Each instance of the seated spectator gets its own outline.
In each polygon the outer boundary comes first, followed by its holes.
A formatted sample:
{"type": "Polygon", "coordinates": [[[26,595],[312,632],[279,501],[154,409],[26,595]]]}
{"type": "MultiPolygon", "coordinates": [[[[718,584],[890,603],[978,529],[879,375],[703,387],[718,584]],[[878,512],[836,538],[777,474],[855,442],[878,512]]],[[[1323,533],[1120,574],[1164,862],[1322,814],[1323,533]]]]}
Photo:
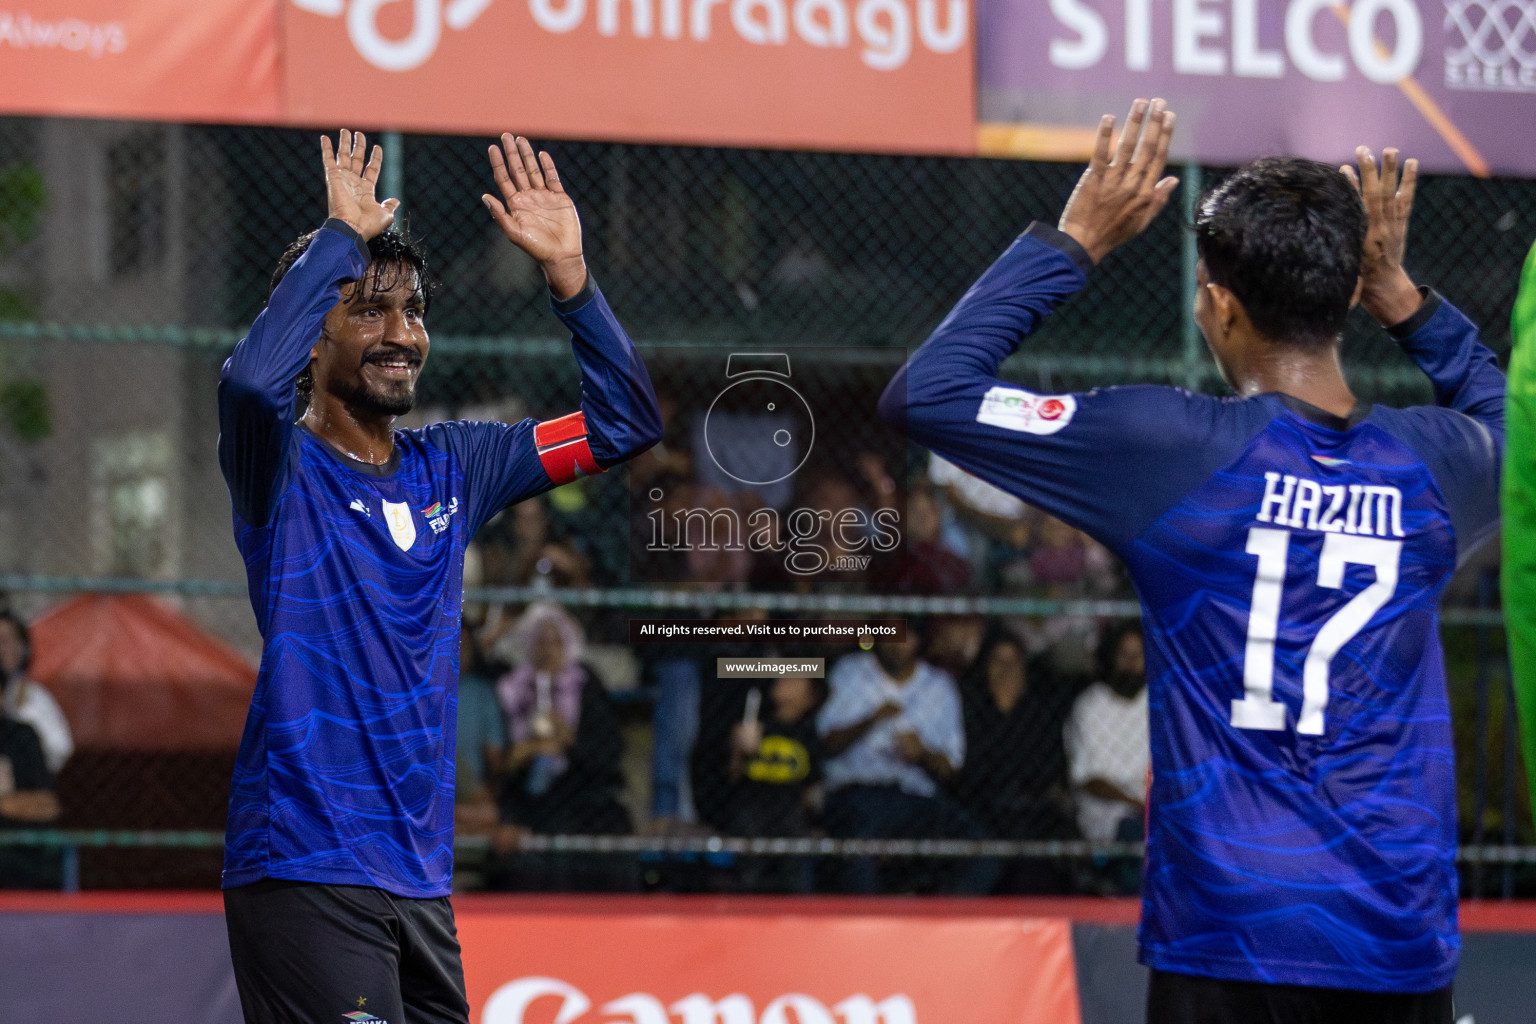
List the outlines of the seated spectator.
{"type": "Polygon", "coordinates": [[[984,643],[988,637],[988,621],[984,616],[976,614],[936,615],[927,620],[927,640],[924,651],[924,660],[955,678],[959,678],[971,672],[976,665],[984,643]]]}
{"type": "Polygon", "coordinates": [[[42,747],[48,773],[56,776],[74,750],[72,734],[66,718],[53,696],[40,684],[28,678],[27,673],[31,659],[30,636],[26,624],[12,612],[3,610],[0,614],[0,671],[3,675],[3,699],[0,703],[0,711],[12,719],[29,725],[35,730],[42,747]]]}
{"type": "Polygon", "coordinates": [[[974,572],[971,563],[945,545],[943,513],[935,492],[929,487],[918,485],[910,490],[907,500],[907,548],[898,587],[900,592],[919,594],[957,594],[970,583],[974,572]]]}
{"type": "MultiPolygon", "coordinates": [[[[513,627],[514,646],[520,656],[516,667],[498,681],[496,690],[510,748],[498,753],[497,799],[502,821],[539,834],[617,834],[630,832],[631,822],[618,797],[623,783],[620,767],[622,741],[617,718],[601,683],[581,660],[582,639],[579,624],[559,606],[533,604],[513,627]]],[[[601,888],[628,887],[606,870],[589,877],[578,871],[570,858],[555,860],[515,856],[491,872],[501,884],[527,888],[601,888]]]]}
{"type": "MultiPolygon", "coordinates": [[[[906,640],[875,643],[873,652],[847,655],[831,669],[829,700],[818,716],[818,728],[827,760],[824,770],[826,797],[825,818],[829,834],[841,838],[980,838],[983,828],[943,791],[952,784],[966,756],[959,696],[952,678],[921,659],[922,638],[910,623],[906,640]]],[[[986,893],[996,876],[996,865],[980,858],[947,862],[940,885],[946,892],[986,893]]],[[[841,889],[870,894],[880,890],[879,868],[870,857],[846,857],[841,860],[841,889]]]]}
{"type": "MultiPolygon", "coordinates": [[[[731,722],[739,713],[747,690],[714,678],[717,657],[760,655],[761,649],[753,642],[724,642],[705,645],[687,641],[645,645],[650,658],[647,671],[655,686],[652,759],[652,820],[648,829],[655,834],[708,834],[700,820],[718,822],[726,789],[713,756],[726,740],[731,722]]],[[[743,607],[724,612],[717,621],[726,626],[769,621],[768,611],[761,607],[743,607]]]]}
{"type": "Polygon", "coordinates": [[[808,834],[807,798],[813,786],[820,781],[822,754],[814,716],[826,700],[828,689],[824,680],[797,676],[774,679],[768,688],[767,708],[760,708],[761,689],[754,690],[759,699],[748,698],[749,712],[732,728],[727,775],[740,784],[728,801],[724,816],[732,834],[747,836],[798,836],[808,834]]]}
{"type": "Polygon", "coordinates": [[[496,678],[501,674],[489,660],[479,641],[476,630],[467,615],[461,624],[460,677],[458,700],[456,744],[456,791],[463,800],[486,787],[496,770],[496,760],[506,745],[505,724],[496,689],[496,678]]]}
{"type": "MultiPolygon", "coordinates": [[[[811,807],[821,778],[822,754],[814,716],[827,698],[826,681],[804,677],[780,677],[768,685],[766,707],[762,703],[763,689],[752,689],[746,698],[744,712],[731,730],[724,768],[734,785],[719,815],[727,833],[740,836],[802,837],[810,834],[811,807]]],[[[806,858],[745,858],[741,885],[750,891],[809,892],[814,886],[813,863],[806,858]]]]}
{"type": "Polygon", "coordinates": [[[506,744],[505,727],[495,688],[496,673],[479,644],[470,611],[466,611],[461,627],[460,672],[457,719],[455,784],[455,824],[458,835],[492,835],[500,824],[495,795],[490,784],[506,744]]]}
{"type": "Polygon", "coordinates": [[[1128,621],[1107,632],[1100,650],[1101,679],[1078,696],[1063,732],[1080,829],[1085,838],[1095,841],[1139,841],[1144,835],[1145,792],[1150,761],[1147,700],[1141,623],[1128,621]]]}
{"type": "Polygon", "coordinates": [[[927,477],[940,496],[944,517],[943,542],[948,549],[965,558],[970,564],[979,566],[989,558],[989,549],[995,545],[1004,560],[1013,552],[1026,549],[1031,536],[1030,509],[1025,503],[936,455],[930,455],[927,477]]]}
{"type": "MultiPolygon", "coordinates": [[[[1065,686],[1037,686],[1028,666],[1023,643],[1003,630],[996,630],[987,639],[971,671],[961,681],[967,755],[957,786],[958,797],[967,810],[998,839],[1063,839],[1075,835],[1070,819],[1062,731],[1069,703],[1065,686]]],[[[1064,892],[1065,881],[1056,865],[1041,859],[1016,859],[1005,866],[1000,891],[1017,893],[1064,892]]]]}
{"type": "Polygon", "coordinates": [[[479,542],[483,550],[483,576],[486,584],[519,586],[542,585],[559,588],[590,586],[591,580],[589,563],[570,541],[555,536],[546,498],[542,497],[518,503],[494,518],[488,525],[479,542]]]}
{"type": "MultiPolygon", "coordinates": [[[[51,776],[47,769],[42,745],[36,732],[30,725],[0,713],[0,829],[38,827],[57,820],[61,812],[51,776]]],[[[55,887],[59,884],[57,855],[51,851],[30,848],[0,847],[0,888],[32,888],[55,887]]]]}

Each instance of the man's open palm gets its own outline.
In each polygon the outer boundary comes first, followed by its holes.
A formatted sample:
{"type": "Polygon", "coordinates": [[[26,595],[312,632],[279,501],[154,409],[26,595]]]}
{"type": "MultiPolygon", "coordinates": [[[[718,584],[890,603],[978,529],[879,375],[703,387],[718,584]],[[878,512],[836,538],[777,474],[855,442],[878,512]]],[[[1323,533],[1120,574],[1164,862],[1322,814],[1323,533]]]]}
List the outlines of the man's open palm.
{"type": "Polygon", "coordinates": [[[580,222],[574,203],[565,192],[549,153],[535,153],[528,139],[504,133],[500,145],[488,147],[492,172],[502,199],[484,193],[481,199],[507,238],[540,263],[557,297],[565,298],[577,293],[585,282],[580,222]]]}
{"type": "Polygon", "coordinates": [[[1096,264],[1112,250],[1143,231],[1167,203],[1179,179],[1164,174],[1175,117],[1162,99],[1134,101],[1125,129],[1114,142],[1115,117],[1107,114],[1101,119],[1091,160],[1072,193],[1060,218],[1058,228],[1078,241],[1096,264]]]}
{"type": "Polygon", "coordinates": [[[1399,164],[1399,152],[1393,148],[1385,148],[1379,170],[1368,147],[1360,146],[1356,151],[1359,169],[1345,164],[1340,169],[1357,188],[1368,217],[1368,225],[1361,261],[1362,305],[1385,326],[1408,319],[1419,306],[1420,296],[1403,267],[1408,229],[1417,182],[1418,162],[1414,158],[1399,164]]]}
{"type": "Polygon", "coordinates": [[[371,159],[367,159],[367,144],[365,134],[342,129],[339,134],[338,143],[334,151],[329,136],[322,136],[321,142],[327,193],[328,215],[349,225],[367,240],[381,234],[393,221],[400,200],[392,198],[380,202],[375,196],[376,185],[382,168],[383,154],[379,146],[374,147],[371,159]]]}

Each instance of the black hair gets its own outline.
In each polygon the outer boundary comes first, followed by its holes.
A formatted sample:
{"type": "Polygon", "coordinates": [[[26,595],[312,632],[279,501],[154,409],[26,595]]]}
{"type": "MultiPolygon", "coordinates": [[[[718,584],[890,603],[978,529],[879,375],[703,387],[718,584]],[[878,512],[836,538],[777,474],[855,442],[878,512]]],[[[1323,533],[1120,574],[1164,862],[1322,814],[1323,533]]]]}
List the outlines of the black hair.
{"type": "Polygon", "coordinates": [[[21,646],[21,655],[17,671],[24,673],[29,669],[32,655],[29,629],[25,621],[13,611],[9,609],[0,610],[0,622],[9,622],[16,628],[21,646]]]}
{"type": "Polygon", "coordinates": [[[1359,275],[1367,224],[1364,206],[1353,184],[1335,167],[1315,161],[1291,158],[1267,158],[1241,168],[1201,198],[1194,222],[1198,251],[1211,281],[1230,290],[1243,306],[1254,326],[1271,341],[1292,345],[1332,345],[1342,333],[1359,275]]]}
{"type": "MultiPolygon", "coordinates": [[[[366,243],[371,260],[363,276],[363,295],[373,295],[393,289],[408,272],[414,274],[424,313],[428,311],[437,283],[429,268],[419,240],[402,231],[387,231],[379,234],[366,243]]],[[[268,300],[291,268],[306,251],[318,234],[318,229],[300,236],[290,243],[280,256],[269,283],[268,300]]],[[[296,380],[296,407],[300,412],[308,406],[313,386],[310,370],[307,365],[296,380]]]]}
{"type": "Polygon", "coordinates": [[[1144,638],[1144,630],[1142,622],[1139,618],[1121,620],[1106,628],[1100,638],[1096,654],[1100,680],[1108,680],[1114,672],[1120,646],[1126,636],[1133,635],[1144,638]]]}
{"type": "Polygon", "coordinates": [[[999,623],[994,622],[989,627],[978,649],[976,656],[961,677],[960,684],[963,689],[972,688],[978,691],[985,689],[988,683],[988,666],[994,652],[1002,646],[1014,646],[1018,651],[1025,676],[1026,684],[1032,682],[1040,666],[1034,664],[1027,645],[1019,636],[999,623]]]}

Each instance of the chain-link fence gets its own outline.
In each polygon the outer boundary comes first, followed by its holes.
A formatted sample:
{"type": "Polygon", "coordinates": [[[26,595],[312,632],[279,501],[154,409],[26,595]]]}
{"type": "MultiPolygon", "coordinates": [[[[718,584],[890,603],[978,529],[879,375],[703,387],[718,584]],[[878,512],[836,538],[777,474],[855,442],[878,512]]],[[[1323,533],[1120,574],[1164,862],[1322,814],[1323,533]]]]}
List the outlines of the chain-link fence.
{"type": "MultiPolygon", "coordinates": [[[[1121,570],[1100,546],[916,450],[873,421],[873,400],[892,369],[1031,218],[1054,219],[1079,170],[1063,164],[557,143],[548,146],[581,212],[591,270],[650,365],[666,412],[666,440],[629,470],[585,479],[508,511],[486,529],[470,555],[460,760],[463,883],[540,888],[827,889],[1122,892],[1133,888],[1145,754],[1145,698],[1115,665],[1117,630],[1137,609],[1121,570]],[[949,765],[922,769],[928,804],[872,811],[848,800],[828,680],[880,671],[886,647],[631,643],[630,619],[705,616],[747,622],[847,615],[902,617],[925,644],[919,658],[949,678],[949,765]],[[838,437],[838,465],[807,457],[781,486],[736,487],[716,472],[702,418],[723,391],[731,356],[785,354],[819,430],[838,437]],[[764,509],[877,512],[902,509],[906,558],[807,577],[770,558],[653,551],[655,529],[728,529],[764,509]],[[582,652],[552,691],[526,670],[532,600],[564,607],[543,625],[580,627],[582,652]],[[821,672],[779,680],[720,680],[716,658],[770,656],[821,660],[821,672]]],[[[83,592],[152,591],[253,661],[260,651],[215,456],[217,368],[263,302],[276,254],[325,215],[314,132],[7,118],[0,128],[0,586],[29,617],[83,592]]],[[[503,239],[478,202],[490,184],[483,139],[389,136],[385,180],[442,283],[429,314],[433,350],[410,421],[559,415],[576,407],[579,376],[536,266],[503,239]]],[[[58,777],[64,832],[5,834],[75,850],[49,869],[85,885],[214,884],[229,757],[83,744],[58,777]],[[177,849],[123,849],[162,829],[177,849]]],[[[1056,390],[1141,380],[1219,387],[1188,310],[1193,277],[1190,200],[1221,171],[1183,167],[1183,203],[1122,251],[1004,369],[1027,386],[1056,390]]],[[[1452,585],[1446,641],[1458,727],[1464,838],[1474,845],[1528,840],[1490,550],[1452,585]]],[[[1421,183],[1410,254],[1414,275],[1452,298],[1502,351],[1519,267],[1536,227],[1536,182],[1432,178],[1421,183]]],[[[1363,397],[1400,403],[1428,400],[1428,384],[1376,327],[1357,314],[1344,344],[1351,378],[1363,397]]],[[[1469,890],[1509,893],[1525,882],[1512,863],[1463,872],[1469,890]]],[[[740,417],[737,432],[795,426],[740,417]]]]}

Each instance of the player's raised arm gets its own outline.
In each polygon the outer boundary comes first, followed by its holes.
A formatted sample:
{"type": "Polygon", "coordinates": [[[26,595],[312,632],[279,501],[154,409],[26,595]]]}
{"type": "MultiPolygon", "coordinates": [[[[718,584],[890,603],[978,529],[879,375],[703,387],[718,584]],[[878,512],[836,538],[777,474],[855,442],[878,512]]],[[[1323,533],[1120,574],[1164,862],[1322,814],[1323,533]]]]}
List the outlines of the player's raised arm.
{"type": "Polygon", "coordinates": [[[1369,148],[1362,146],[1355,151],[1360,170],[1346,164],[1341,169],[1359,189],[1369,223],[1361,266],[1361,304],[1401,345],[1433,382],[1437,402],[1473,417],[1490,430],[1496,443],[1503,443],[1505,381],[1492,352],[1480,343],[1477,327],[1434,292],[1418,288],[1403,267],[1409,220],[1415,194],[1418,164],[1411,158],[1400,166],[1398,150],[1385,148],[1379,169],[1369,148]]]}
{"type": "Polygon", "coordinates": [[[1166,205],[1177,180],[1163,175],[1174,117],[1161,100],[1137,100],[1118,139],[1113,116],[1101,119],[1093,157],[1063,211],[1057,229],[1035,222],[978,280],[886,388],[879,405],[884,419],[905,429],[909,438],[1020,498],[1045,509],[1112,546],[1129,538],[1144,519],[1139,499],[1147,496],[1146,511],[1159,506],[1171,477],[1148,454],[1148,445],[1164,444],[1187,455],[1182,427],[1200,414],[1197,399],[1173,389],[1126,388],[1075,395],[1039,395],[997,379],[998,368],[1058,305],[1083,288],[1094,265],[1113,249],[1141,232],[1166,205]],[[1127,476],[1158,475],[1126,504],[1127,476]]]}
{"type": "Polygon", "coordinates": [[[1136,100],[1124,130],[1115,141],[1115,117],[1106,114],[1100,123],[1092,159],[1067,203],[1056,230],[1035,222],[982,276],[891,383],[881,400],[881,415],[918,433],[932,416],[945,417],[944,403],[979,398],[1003,361],[1060,304],[1085,285],[1088,272],[1115,247],[1140,233],[1166,204],[1178,179],[1162,176],[1175,117],[1160,100],[1136,100]]]}
{"type": "Polygon", "coordinates": [[[480,199],[507,238],[534,259],[545,273],[554,310],[572,333],[572,347],[581,371],[581,411],[533,425],[530,438],[515,429],[486,433],[465,452],[483,483],[478,494],[471,494],[471,522],[478,524],[506,505],[584,475],[602,472],[643,452],[661,438],[660,410],[644,362],[586,268],[579,215],[548,152],[536,153],[528,139],[504,133],[500,144],[489,147],[490,166],[499,196],[486,193],[480,199]],[[523,468],[532,446],[542,470],[523,468]]]}
{"type": "Polygon", "coordinates": [[[222,368],[218,394],[220,423],[219,460],[237,512],[252,526],[266,524],[273,496],[281,490],[295,417],[294,381],[309,363],[324,320],[339,298],[341,285],[362,275],[369,262],[367,242],[392,224],[398,199],[377,200],[375,192],[383,157],[376,145],[369,160],[365,135],[342,130],[335,148],[328,136],[320,139],[329,218],[322,229],[303,242],[302,254],[280,267],[268,304],[222,368]]]}
{"type": "MultiPolygon", "coordinates": [[[[645,451],[661,438],[660,408],[642,358],[588,273],[584,258],[580,223],[574,203],[564,189],[552,157],[546,151],[536,154],[528,139],[503,134],[500,147],[489,147],[492,169],[502,200],[486,195],[481,198],[508,238],[539,262],[548,282],[556,312],[572,332],[572,345],[582,373],[581,415],[592,464],[575,463],[582,472],[606,470],[645,451]]],[[[540,447],[581,448],[574,418],[560,426],[540,432],[540,447]]],[[[566,482],[567,458],[545,458],[545,465],[557,483],[566,482]]]]}

